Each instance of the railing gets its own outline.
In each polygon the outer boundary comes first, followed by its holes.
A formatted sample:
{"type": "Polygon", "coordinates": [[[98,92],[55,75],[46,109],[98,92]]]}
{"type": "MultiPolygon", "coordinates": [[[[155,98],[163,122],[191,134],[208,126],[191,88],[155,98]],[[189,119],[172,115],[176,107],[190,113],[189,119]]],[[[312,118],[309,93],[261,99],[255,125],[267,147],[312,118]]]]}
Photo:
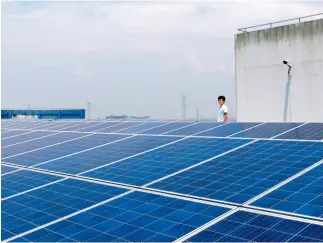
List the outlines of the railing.
{"type": "Polygon", "coordinates": [[[276,24],[283,23],[291,21],[293,21],[297,20],[298,23],[301,23],[301,19],[302,20],[309,18],[318,16],[322,16],[323,18],[323,13],[319,13],[319,14],[310,15],[296,18],[289,19],[275,22],[272,22],[264,24],[252,26],[248,27],[240,28],[237,30],[243,32],[249,32],[246,30],[251,29],[252,29],[260,27],[267,27],[271,28],[276,24]]]}

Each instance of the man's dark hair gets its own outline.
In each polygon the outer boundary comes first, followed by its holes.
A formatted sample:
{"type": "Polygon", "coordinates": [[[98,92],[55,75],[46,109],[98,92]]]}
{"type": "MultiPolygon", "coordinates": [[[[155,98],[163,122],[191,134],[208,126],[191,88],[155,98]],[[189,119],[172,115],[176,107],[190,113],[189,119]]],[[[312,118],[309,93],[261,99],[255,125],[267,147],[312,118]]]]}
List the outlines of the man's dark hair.
{"type": "Polygon", "coordinates": [[[225,101],[225,96],[220,96],[219,95],[218,100],[223,99],[221,100],[225,101]]]}

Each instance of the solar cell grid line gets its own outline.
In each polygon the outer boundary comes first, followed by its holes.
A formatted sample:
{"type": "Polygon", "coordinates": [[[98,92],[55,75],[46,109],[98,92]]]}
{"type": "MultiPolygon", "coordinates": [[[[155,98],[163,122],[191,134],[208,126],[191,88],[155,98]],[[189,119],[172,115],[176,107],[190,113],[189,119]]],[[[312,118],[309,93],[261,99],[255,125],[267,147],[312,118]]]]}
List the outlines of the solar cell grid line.
{"type": "Polygon", "coordinates": [[[118,163],[110,164],[102,168],[93,170],[82,175],[92,178],[130,184],[140,186],[152,182],[170,175],[179,171],[187,169],[187,167],[195,166],[236,149],[243,146],[248,143],[253,142],[250,140],[245,140],[213,139],[189,138],[165,147],[122,161],[122,163],[118,163]]]}
{"type": "MultiPolygon", "coordinates": [[[[56,128],[57,128],[68,125],[71,123],[69,122],[64,122],[50,121],[45,125],[47,126],[42,126],[41,129],[44,130],[44,129],[49,130],[56,128]]],[[[33,128],[33,130],[39,130],[34,128],[33,128]]]]}
{"type": "Polygon", "coordinates": [[[21,235],[44,227],[48,224],[52,224],[74,214],[80,214],[83,210],[87,210],[107,202],[123,195],[130,190],[103,185],[78,180],[68,179],[48,186],[10,199],[2,202],[2,229],[14,235],[10,238],[4,240],[10,242],[15,238],[21,237],[21,235]]]}
{"type": "Polygon", "coordinates": [[[60,133],[49,137],[48,137],[28,142],[28,143],[19,144],[19,145],[1,149],[2,159],[5,159],[13,157],[31,152],[43,149],[60,144],[62,144],[73,140],[92,135],[93,134],[89,134],[69,133],[60,133]]]}
{"type": "Polygon", "coordinates": [[[30,130],[37,129],[43,129],[41,128],[46,127],[50,124],[52,123],[49,121],[41,121],[43,122],[36,123],[31,125],[27,127],[24,127],[24,129],[32,129],[30,130]]]}
{"type": "Polygon", "coordinates": [[[312,142],[297,142],[281,141],[272,144],[273,140],[259,140],[240,149],[188,170],[151,185],[150,187],[166,191],[170,191],[219,200],[231,202],[243,203],[262,193],[306,168],[322,160],[323,154],[323,144],[312,142]]]}
{"type": "Polygon", "coordinates": [[[167,146],[178,141],[178,138],[168,137],[153,137],[133,136],[126,140],[120,141],[113,143],[108,146],[92,149],[83,153],[76,154],[72,156],[61,158],[54,161],[48,161],[43,163],[36,166],[35,167],[48,170],[65,173],[76,174],[94,169],[101,168],[113,163],[117,163],[129,158],[136,156],[140,154],[148,152],[152,150],[158,149],[163,146],[167,146]]]}
{"type": "Polygon", "coordinates": [[[113,135],[89,134],[91,135],[84,136],[79,139],[75,139],[64,143],[58,144],[52,146],[48,146],[46,149],[42,149],[33,151],[17,156],[8,157],[1,160],[14,164],[29,166],[33,166],[37,164],[44,164],[44,162],[52,161],[57,160],[61,157],[65,157],[70,156],[74,154],[83,152],[106,146],[112,143],[120,141],[122,139],[126,139],[129,137],[122,135],[113,135]]]}
{"type": "Polygon", "coordinates": [[[119,130],[130,127],[135,126],[142,124],[144,123],[142,122],[125,122],[120,124],[119,124],[115,126],[107,127],[95,130],[92,132],[102,132],[106,133],[117,132],[119,130]]]}
{"type": "Polygon", "coordinates": [[[1,136],[1,141],[6,138],[12,137],[13,136],[23,134],[27,132],[24,130],[12,130],[5,133],[2,133],[1,136]]]}
{"type": "Polygon", "coordinates": [[[115,126],[121,124],[121,122],[109,122],[105,121],[104,123],[90,127],[79,129],[79,131],[86,132],[93,132],[97,130],[109,127],[115,126]]]}
{"type": "Polygon", "coordinates": [[[137,126],[135,126],[128,128],[122,129],[115,132],[129,133],[133,133],[133,134],[148,130],[152,128],[155,128],[163,126],[169,123],[161,122],[146,122],[148,123],[141,124],[137,126]]]}
{"type": "Polygon", "coordinates": [[[190,135],[205,131],[219,126],[223,126],[223,123],[213,122],[199,122],[192,125],[181,128],[171,131],[165,133],[163,134],[172,135],[190,135]]]}
{"type": "Polygon", "coordinates": [[[14,128],[20,125],[30,124],[29,123],[28,121],[28,123],[25,121],[18,121],[20,122],[17,121],[15,122],[9,123],[9,124],[5,126],[8,128],[14,128]]]}
{"type": "Polygon", "coordinates": [[[36,122],[27,122],[20,124],[18,124],[13,128],[18,129],[27,129],[31,128],[35,126],[39,126],[43,125],[43,122],[38,122],[34,121],[36,122]]]}
{"type": "Polygon", "coordinates": [[[303,124],[301,123],[264,123],[263,125],[257,126],[251,128],[240,132],[233,135],[230,135],[230,137],[236,137],[257,138],[270,138],[285,131],[293,129],[303,124]]]}
{"type": "Polygon", "coordinates": [[[55,132],[48,132],[42,131],[38,131],[36,132],[28,133],[13,137],[9,138],[6,139],[1,141],[1,147],[6,147],[23,142],[27,142],[27,141],[39,138],[46,137],[46,136],[55,134],[55,132]]]}
{"type": "Polygon", "coordinates": [[[207,241],[211,240],[215,242],[230,242],[234,241],[243,242],[297,242],[305,240],[311,242],[319,242],[323,240],[323,226],[321,225],[300,222],[287,219],[283,219],[272,216],[265,215],[261,215],[244,211],[238,211],[223,220],[212,225],[205,230],[197,234],[190,238],[186,239],[189,242],[194,242],[207,241]]]}
{"type": "MultiPolygon", "coordinates": [[[[24,170],[20,170],[15,173],[4,175],[1,178],[2,183],[1,192],[1,202],[15,196],[22,194],[20,193],[25,193],[31,189],[38,188],[49,183],[57,182],[58,180],[62,180],[63,177],[58,175],[51,175],[39,173],[32,171],[24,170]]],[[[6,168],[11,168],[13,167],[3,166],[6,168]]]]}
{"type": "Polygon", "coordinates": [[[76,131],[81,131],[79,130],[90,128],[98,126],[96,125],[101,125],[105,123],[106,122],[103,121],[99,122],[89,122],[86,126],[74,127],[73,130],[76,131]]]}
{"type": "Polygon", "coordinates": [[[299,127],[277,137],[275,138],[282,139],[294,139],[313,140],[322,140],[323,138],[323,123],[308,123],[303,126],[299,127]]]}
{"type": "Polygon", "coordinates": [[[283,185],[277,189],[260,198],[252,203],[251,205],[258,207],[263,207],[281,211],[289,212],[321,218],[323,219],[323,202],[322,198],[323,186],[323,161],[317,166],[318,167],[313,168],[302,175],[287,183],[283,185]]]}
{"type": "Polygon", "coordinates": [[[199,134],[201,136],[205,136],[222,137],[226,137],[230,135],[247,129],[258,125],[263,123],[249,122],[244,123],[234,122],[230,122],[232,123],[228,123],[225,127],[215,127],[215,128],[199,134]]]}

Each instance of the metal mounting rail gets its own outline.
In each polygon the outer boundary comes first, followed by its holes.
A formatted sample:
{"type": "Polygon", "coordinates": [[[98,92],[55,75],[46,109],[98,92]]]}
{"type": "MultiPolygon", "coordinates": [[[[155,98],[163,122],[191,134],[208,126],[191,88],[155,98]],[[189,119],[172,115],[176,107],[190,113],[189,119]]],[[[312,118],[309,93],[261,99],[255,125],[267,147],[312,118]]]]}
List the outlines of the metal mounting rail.
{"type": "Polygon", "coordinates": [[[272,22],[264,24],[252,26],[248,27],[240,28],[237,30],[245,33],[248,32],[248,29],[253,29],[259,27],[267,27],[271,28],[274,27],[278,27],[273,25],[281,23],[290,22],[288,21],[293,21],[297,20],[297,23],[301,23],[302,21],[303,20],[309,18],[318,16],[322,16],[323,19],[323,13],[317,13],[319,14],[315,14],[301,17],[289,19],[284,20],[280,21],[272,22]]]}

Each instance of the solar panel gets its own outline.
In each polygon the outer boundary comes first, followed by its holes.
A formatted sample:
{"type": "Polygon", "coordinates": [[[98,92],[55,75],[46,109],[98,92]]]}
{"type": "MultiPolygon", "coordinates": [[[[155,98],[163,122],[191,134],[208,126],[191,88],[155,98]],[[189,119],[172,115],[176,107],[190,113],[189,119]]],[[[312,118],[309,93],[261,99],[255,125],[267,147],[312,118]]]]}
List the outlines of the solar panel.
{"type": "Polygon", "coordinates": [[[323,186],[323,144],[321,136],[321,123],[239,123],[147,121],[126,122],[118,121],[91,122],[77,121],[10,121],[2,123],[9,127],[28,127],[32,129],[2,132],[2,137],[7,136],[2,149],[2,240],[15,241],[108,241],[165,242],[177,240],[186,242],[209,241],[322,241],[323,209],[322,196],[323,186]],[[101,132],[140,133],[139,135],[99,134],[101,132]],[[21,169],[14,168],[5,162],[32,167],[21,169]],[[34,131],[34,129],[52,129],[52,132],[34,131]],[[72,131],[54,133],[57,129],[66,129],[72,131]],[[77,133],[76,128],[88,133],[77,133]],[[211,138],[211,136],[228,138],[211,138]]]}
{"type": "Polygon", "coordinates": [[[2,142],[7,139],[9,139],[9,137],[15,136],[29,132],[25,130],[14,130],[4,133],[1,134],[1,140],[2,142]]]}
{"type": "Polygon", "coordinates": [[[202,161],[208,159],[247,143],[251,141],[245,139],[241,140],[237,139],[233,140],[227,139],[216,139],[194,138],[189,138],[173,144],[120,162],[83,174],[86,176],[100,179],[132,184],[135,185],[143,185],[178,171],[202,161]]]}
{"type": "Polygon", "coordinates": [[[112,126],[97,130],[95,131],[100,132],[106,133],[117,132],[119,130],[120,130],[134,126],[136,126],[144,123],[142,122],[127,122],[114,126],[112,126]]]}
{"type": "Polygon", "coordinates": [[[261,124],[262,123],[229,123],[223,126],[215,128],[202,133],[199,133],[199,136],[205,136],[224,137],[234,134],[261,124]]]}
{"type": "Polygon", "coordinates": [[[55,134],[55,132],[43,131],[37,131],[29,133],[28,133],[13,137],[5,139],[1,141],[1,145],[2,147],[18,143],[34,139],[42,137],[53,134],[55,134]]]}
{"type": "Polygon", "coordinates": [[[168,135],[185,135],[187,136],[202,132],[203,131],[220,126],[221,126],[225,125],[223,123],[207,122],[201,122],[187,127],[181,128],[177,130],[166,133],[168,135]]]}
{"type": "Polygon", "coordinates": [[[76,180],[68,179],[63,181],[11,198],[7,200],[2,201],[2,221],[1,230],[5,232],[2,236],[2,240],[4,240],[32,229],[88,207],[126,192],[126,189],[117,188],[76,180]]]}
{"type": "Polygon", "coordinates": [[[119,124],[121,124],[121,122],[105,122],[103,123],[94,125],[94,126],[84,128],[80,129],[79,130],[79,131],[86,132],[91,132],[105,128],[115,126],[119,124]]]}
{"type": "Polygon", "coordinates": [[[16,171],[18,169],[11,167],[1,165],[1,174],[5,174],[13,171],[16,171]]]}
{"type": "Polygon", "coordinates": [[[193,122],[173,122],[175,123],[170,123],[160,127],[154,128],[148,130],[142,131],[144,132],[138,132],[141,134],[161,134],[169,132],[174,130],[177,129],[181,128],[194,124],[193,122]]]}
{"type": "MultiPolygon", "coordinates": [[[[2,184],[1,191],[1,195],[2,199],[15,195],[15,194],[23,192],[46,184],[52,182],[62,179],[63,178],[58,176],[45,174],[24,170],[20,170],[13,173],[7,175],[3,175],[1,178],[2,184]]],[[[6,167],[9,168],[11,167],[6,167]]]]}
{"type": "Polygon", "coordinates": [[[308,140],[322,140],[323,138],[323,123],[309,123],[294,129],[277,137],[277,139],[289,139],[308,140]]]}
{"type": "Polygon", "coordinates": [[[1,149],[2,156],[2,160],[3,159],[10,156],[14,156],[18,154],[27,152],[29,151],[38,149],[43,148],[47,146],[51,146],[56,144],[58,143],[62,143],[73,139],[77,139],[81,137],[86,136],[86,134],[76,133],[60,133],[52,136],[47,137],[27,142],[28,143],[22,143],[17,145],[4,148],[1,149]]]}
{"type": "Polygon", "coordinates": [[[303,123],[266,123],[259,126],[255,127],[245,131],[240,132],[232,136],[233,137],[255,138],[270,138],[280,134],[301,125],[303,123]]]}
{"type": "Polygon", "coordinates": [[[168,124],[165,122],[148,122],[137,126],[135,126],[120,130],[117,132],[128,133],[138,133],[138,132],[147,130],[152,128],[162,126],[160,125],[168,124]]]}
{"type": "Polygon", "coordinates": [[[187,240],[189,242],[235,242],[304,242],[302,241],[313,242],[323,241],[323,226],[315,224],[313,224],[270,216],[247,212],[239,211],[232,215],[200,232],[187,240]]]}
{"type": "Polygon", "coordinates": [[[133,137],[102,147],[91,150],[71,156],[63,158],[47,163],[41,164],[36,167],[39,168],[59,172],[75,174],[99,167],[99,166],[106,165],[113,162],[136,154],[177,140],[179,138],[167,137],[143,137],[133,137]]]}
{"type": "Polygon", "coordinates": [[[281,141],[269,140],[267,141],[258,141],[230,153],[186,171],[182,172],[150,186],[153,188],[198,196],[238,203],[244,203],[275,185],[317,162],[323,159],[323,143],[281,141]]]}
{"type": "Polygon", "coordinates": [[[47,161],[78,152],[93,148],[94,147],[99,146],[116,141],[122,139],[129,137],[124,135],[110,134],[93,134],[93,135],[81,138],[60,144],[30,152],[25,153],[23,154],[8,158],[4,158],[3,161],[14,164],[19,165],[27,166],[31,166],[47,161]]]}
{"type": "Polygon", "coordinates": [[[135,242],[170,242],[180,237],[193,230],[212,219],[228,211],[228,209],[220,207],[207,205],[178,199],[138,192],[134,192],[85,212],[81,213],[62,221],[44,228],[41,232],[36,232],[23,236],[23,238],[32,241],[80,241],[103,242],[109,241],[116,242],[124,242],[128,241],[135,242]]]}
{"type": "Polygon", "coordinates": [[[323,218],[323,200],[322,196],[323,188],[323,165],[321,164],[303,175],[297,178],[276,190],[264,196],[252,204],[255,206],[269,208],[282,211],[296,213],[303,215],[313,216],[316,217],[323,218]]]}
{"type": "Polygon", "coordinates": [[[59,130],[68,131],[77,131],[81,129],[96,125],[99,125],[103,123],[101,122],[82,122],[84,123],[77,124],[73,126],[73,125],[68,127],[59,129],[59,130]]]}

